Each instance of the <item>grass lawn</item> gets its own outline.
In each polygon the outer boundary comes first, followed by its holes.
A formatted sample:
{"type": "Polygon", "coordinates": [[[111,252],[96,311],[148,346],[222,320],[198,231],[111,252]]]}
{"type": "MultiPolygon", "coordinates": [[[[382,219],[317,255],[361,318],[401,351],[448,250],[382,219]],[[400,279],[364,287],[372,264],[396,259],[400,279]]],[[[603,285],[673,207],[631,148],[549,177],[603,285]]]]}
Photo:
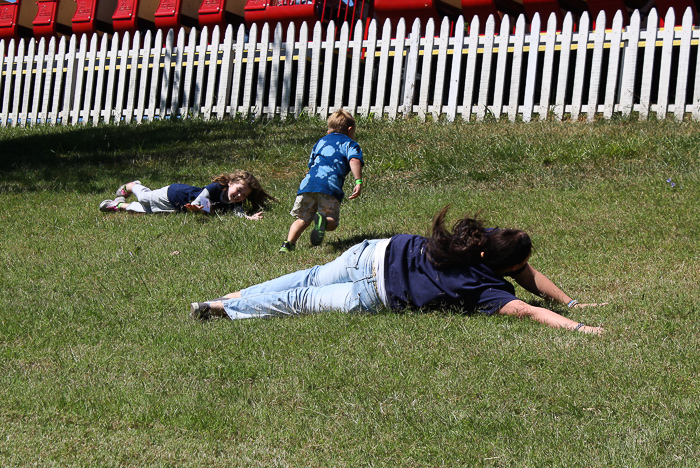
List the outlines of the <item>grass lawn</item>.
{"type": "MultiPolygon", "coordinates": [[[[359,121],[357,137],[366,157],[364,194],[341,207],[341,225],[321,247],[310,247],[306,233],[292,255],[276,254],[292,220],[288,214],[314,142],[325,133],[325,122],[307,117],[291,123],[236,120],[159,122],[135,126],[0,128],[0,260],[2,267],[0,318],[0,466],[485,466],[490,467],[697,466],[700,450],[699,192],[700,124],[666,122],[536,123],[522,124],[359,121]],[[607,328],[602,338],[554,329],[526,320],[459,313],[453,310],[359,315],[334,314],[267,320],[196,322],[188,317],[189,302],[213,298],[282,274],[330,260],[359,240],[405,233],[427,234],[433,213],[451,203],[450,220],[477,212],[492,225],[527,229],[536,247],[530,262],[579,302],[608,302],[604,307],[571,311],[545,304],[578,321],[607,328]],[[259,222],[227,215],[174,214],[145,216],[101,213],[96,207],[121,184],[137,178],[154,189],[177,181],[205,186],[215,174],[234,169],[249,169],[279,201],[259,222]]],[[[535,303],[539,299],[517,288],[522,299],[535,303]]]]}

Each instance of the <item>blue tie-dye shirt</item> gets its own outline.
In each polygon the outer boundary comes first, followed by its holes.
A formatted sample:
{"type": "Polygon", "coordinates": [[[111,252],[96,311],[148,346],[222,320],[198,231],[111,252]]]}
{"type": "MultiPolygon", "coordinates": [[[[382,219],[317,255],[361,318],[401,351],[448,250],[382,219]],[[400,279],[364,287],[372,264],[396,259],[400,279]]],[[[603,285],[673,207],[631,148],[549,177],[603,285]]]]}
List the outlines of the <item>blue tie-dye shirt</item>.
{"type": "Polygon", "coordinates": [[[314,146],[308,163],[309,171],[301,183],[297,194],[317,192],[328,194],[342,201],[344,197],[343,187],[345,178],[350,171],[350,160],[355,157],[364,165],[362,152],[359,144],[346,135],[338,133],[331,133],[320,139],[314,146]]]}

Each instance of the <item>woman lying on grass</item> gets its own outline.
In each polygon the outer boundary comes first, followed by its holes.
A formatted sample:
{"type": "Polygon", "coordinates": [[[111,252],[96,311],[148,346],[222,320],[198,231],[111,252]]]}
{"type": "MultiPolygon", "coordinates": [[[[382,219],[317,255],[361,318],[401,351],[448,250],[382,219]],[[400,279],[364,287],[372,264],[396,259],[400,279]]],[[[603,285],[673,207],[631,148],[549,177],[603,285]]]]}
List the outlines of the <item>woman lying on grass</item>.
{"type": "Polygon", "coordinates": [[[144,186],[138,180],[124,184],[117,189],[116,198],[105,200],[99,204],[100,211],[107,212],[156,213],[179,212],[183,211],[206,212],[223,207],[232,207],[234,212],[239,216],[255,220],[262,218],[262,209],[271,201],[278,201],[263,189],[260,183],[253,175],[246,171],[239,171],[220,174],[213,178],[212,183],[203,188],[184,184],[173,184],[154,190],[144,186]],[[242,205],[246,200],[250,203],[253,214],[248,216],[242,205]],[[137,201],[129,203],[125,200],[133,194],[137,197],[137,201]]]}
{"type": "Polygon", "coordinates": [[[458,307],[467,311],[478,311],[489,315],[498,314],[526,317],[553,327],[601,335],[603,328],[584,325],[545,308],[530,305],[517,298],[514,287],[504,276],[510,276],[525,289],[548,300],[576,308],[597,305],[578,303],[563,292],[550,280],[527,263],[533,248],[529,236],[521,230],[484,228],[480,221],[467,217],[456,222],[451,233],[444,226],[447,206],[434,217],[431,237],[404,234],[381,240],[366,240],[352,247],[330,263],[286,275],[207,302],[191,304],[191,317],[202,320],[227,316],[232,319],[308,314],[327,312],[374,312],[383,307],[393,310],[401,310],[408,307],[425,308],[458,307]]]}

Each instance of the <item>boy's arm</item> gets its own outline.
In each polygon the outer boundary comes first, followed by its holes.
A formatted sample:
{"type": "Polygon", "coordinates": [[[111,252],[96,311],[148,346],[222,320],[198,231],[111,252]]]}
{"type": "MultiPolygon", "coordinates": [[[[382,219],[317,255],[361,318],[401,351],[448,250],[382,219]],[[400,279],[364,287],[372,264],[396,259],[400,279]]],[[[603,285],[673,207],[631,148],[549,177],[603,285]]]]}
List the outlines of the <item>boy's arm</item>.
{"type": "Polygon", "coordinates": [[[362,189],[362,161],[357,158],[352,158],[349,162],[350,168],[353,175],[354,180],[353,181],[354,185],[352,194],[347,199],[353,199],[359,197],[361,193],[362,189]],[[359,179],[360,183],[356,183],[359,179]]]}

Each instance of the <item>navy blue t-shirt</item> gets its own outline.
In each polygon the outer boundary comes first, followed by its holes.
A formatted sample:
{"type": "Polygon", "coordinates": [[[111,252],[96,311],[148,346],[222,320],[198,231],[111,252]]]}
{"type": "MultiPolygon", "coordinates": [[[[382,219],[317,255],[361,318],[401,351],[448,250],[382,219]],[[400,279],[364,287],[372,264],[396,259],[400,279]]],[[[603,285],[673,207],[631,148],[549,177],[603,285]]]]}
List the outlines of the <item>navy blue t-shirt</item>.
{"type": "MultiPolygon", "coordinates": [[[[167,195],[168,199],[178,211],[185,211],[184,205],[188,204],[195,200],[200,193],[202,192],[203,188],[184,184],[173,184],[168,187],[167,195]]],[[[209,198],[212,203],[225,202],[222,198],[222,194],[227,185],[223,185],[217,182],[213,182],[205,187],[209,192],[210,196],[209,198]]]]}
{"type": "Polygon", "coordinates": [[[473,266],[457,267],[450,267],[443,270],[436,268],[428,259],[426,248],[427,238],[420,236],[403,234],[392,237],[385,255],[384,267],[385,287],[390,308],[399,310],[408,307],[428,307],[455,306],[469,310],[476,310],[490,315],[498,311],[509,302],[517,299],[513,285],[502,276],[494,272],[482,263],[473,266]]]}

